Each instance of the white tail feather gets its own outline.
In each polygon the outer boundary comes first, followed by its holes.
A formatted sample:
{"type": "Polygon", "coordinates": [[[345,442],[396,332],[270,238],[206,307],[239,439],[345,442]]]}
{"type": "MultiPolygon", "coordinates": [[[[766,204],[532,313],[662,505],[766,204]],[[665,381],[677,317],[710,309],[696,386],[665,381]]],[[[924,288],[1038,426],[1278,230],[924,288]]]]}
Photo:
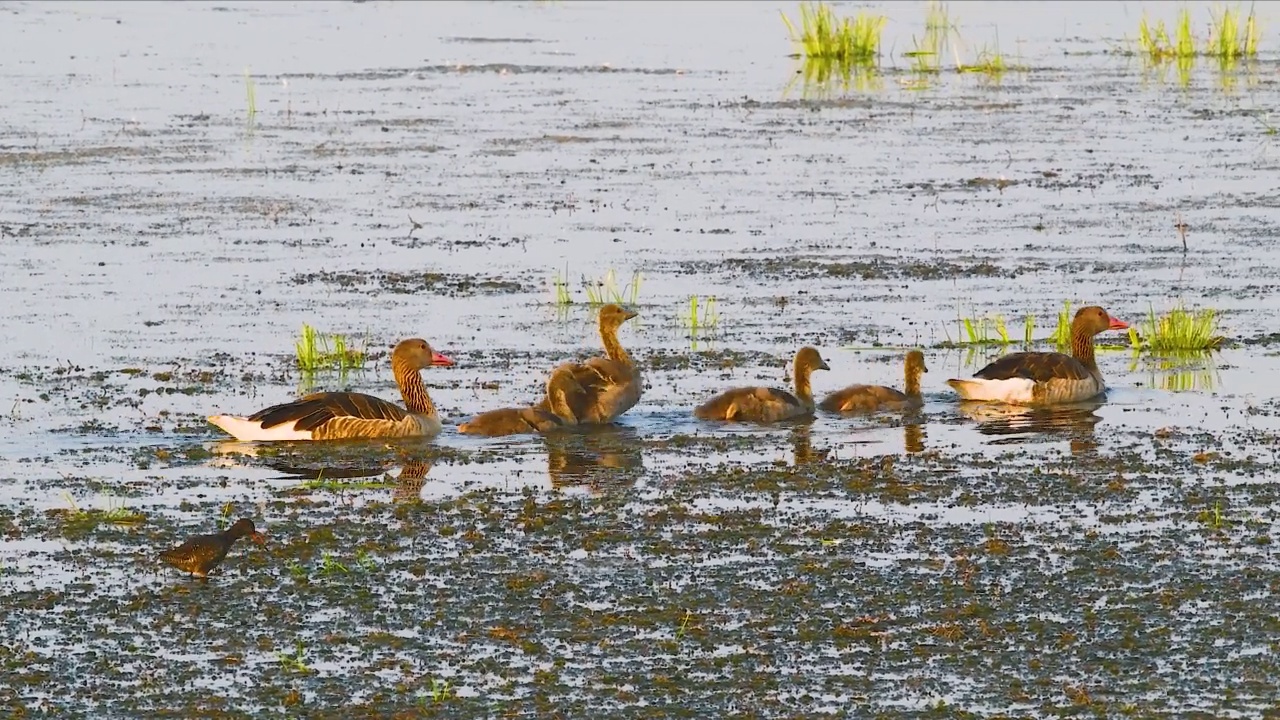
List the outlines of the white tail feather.
{"type": "Polygon", "coordinates": [[[997,380],[981,379],[953,379],[947,381],[964,400],[993,401],[1014,404],[1028,404],[1034,401],[1033,389],[1035,385],[1034,381],[1026,378],[1010,378],[997,380]]]}
{"type": "Polygon", "coordinates": [[[295,429],[296,421],[279,425],[269,428],[262,428],[259,421],[251,421],[246,418],[226,415],[214,415],[207,418],[210,423],[222,429],[241,441],[308,441],[313,439],[311,431],[300,431],[295,429]]]}

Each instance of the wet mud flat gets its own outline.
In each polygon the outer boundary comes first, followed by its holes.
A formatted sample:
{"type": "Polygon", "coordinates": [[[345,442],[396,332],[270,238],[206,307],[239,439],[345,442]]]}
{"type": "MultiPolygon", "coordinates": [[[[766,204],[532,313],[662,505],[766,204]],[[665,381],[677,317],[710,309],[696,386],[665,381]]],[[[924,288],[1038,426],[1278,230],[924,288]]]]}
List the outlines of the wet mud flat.
{"type": "Polygon", "coordinates": [[[1270,55],[1230,84],[1203,67],[1183,89],[1105,52],[1114,27],[1081,28],[1082,41],[1015,27],[1032,69],[995,83],[962,76],[910,91],[887,69],[881,90],[816,101],[782,93],[795,71],[780,45],[776,7],[683,4],[658,21],[629,4],[331,4],[328,9],[154,4],[124,11],[32,5],[0,10],[24,32],[26,64],[1,69],[14,92],[0,135],[0,478],[0,708],[17,717],[547,717],[1080,716],[1259,717],[1278,713],[1276,567],[1277,324],[1273,138],[1258,121],[1279,98],[1270,55]],[[548,437],[475,440],[449,429],[433,442],[270,448],[229,442],[203,421],[210,412],[246,412],[316,389],[352,389],[395,398],[384,354],[400,337],[423,336],[458,362],[424,377],[449,424],[483,410],[531,401],[552,365],[599,352],[585,287],[613,270],[621,284],[644,273],[622,340],[646,372],[645,398],[615,426],[548,437]],[[1180,298],[1220,310],[1227,348],[1208,357],[1159,358],[1110,349],[1098,358],[1112,390],[1106,403],[1047,415],[961,409],[943,383],[1016,346],[954,348],[961,317],[1034,315],[1041,340],[1064,302],[1097,302],[1131,322],[1180,298]],[[785,384],[788,358],[804,343],[819,347],[834,369],[813,379],[819,393],[854,381],[900,384],[902,347],[924,346],[930,366],[921,413],[731,429],[693,421],[689,408],[730,383],[785,384]],[[268,531],[267,546],[240,545],[205,584],[157,564],[156,551],[248,515],[268,531]],[[291,351],[301,323],[357,338],[370,352],[364,371],[300,377],[291,351]],[[717,298],[718,324],[692,332],[688,298],[717,298]],[[48,40],[50,27],[91,33],[73,56],[48,40]],[[248,124],[243,66],[250,61],[256,112],[248,124]],[[730,12],[742,34],[702,32],[730,12]],[[227,39],[226,50],[208,50],[192,26],[227,39]],[[552,303],[555,276],[567,279],[572,304],[552,303]]]}
{"type": "MultiPolygon", "coordinates": [[[[551,494],[532,487],[469,489],[463,481],[484,458],[414,449],[347,448],[339,454],[353,467],[378,458],[400,470],[309,485],[301,477],[334,455],[287,448],[247,463],[272,472],[268,480],[240,485],[272,520],[268,547],[238,551],[207,584],[159,573],[143,549],[208,523],[223,507],[191,487],[176,517],[159,507],[134,529],[106,522],[78,528],[64,516],[11,505],[2,510],[7,543],[24,547],[24,562],[0,574],[7,605],[3,666],[7,708],[24,716],[249,716],[497,716],[610,714],[694,717],[861,713],[1140,716],[1201,710],[1255,716],[1276,710],[1275,673],[1274,552],[1275,461],[1177,453],[1178,439],[1132,434],[1100,451],[1088,425],[1067,422],[1036,464],[1017,446],[997,454],[924,452],[840,459],[816,452],[803,426],[732,444],[745,453],[782,439],[783,457],[773,462],[688,463],[664,443],[641,443],[645,472],[626,478],[627,459],[576,487],[572,475],[551,494]],[[421,490],[433,477],[453,486],[449,495],[428,498],[421,490]],[[80,677],[72,693],[44,694],[56,678],[80,677]],[[1259,481],[1223,483],[1223,475],[1259,481]]],[[[589,437],[546,440],[586,451],[589,437]]]]}

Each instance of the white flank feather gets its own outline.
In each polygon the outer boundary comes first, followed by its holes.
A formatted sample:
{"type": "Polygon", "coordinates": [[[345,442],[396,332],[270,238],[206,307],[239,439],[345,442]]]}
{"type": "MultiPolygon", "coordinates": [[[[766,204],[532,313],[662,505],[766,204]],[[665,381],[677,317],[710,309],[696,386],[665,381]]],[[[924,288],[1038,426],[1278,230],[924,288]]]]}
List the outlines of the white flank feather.
{"type": "Polygon", "coordinates": [[[275,426],[271,428],[262,428],[259,421],[251,421],[246,418],[226,415],[214,415],[207,418],[210,423],[222,429],[241,441],[309,441],[313,439],[311,431],[299,431],[295,429],[296,421],[275,426]]]}
{"type": "Polygon", "coordinates": [[[955,379],[947,381],[964,400],[1003,402],[1013,404],[1028,404],[1033,402],[1034,381],[1026,378],[1011,378],[998,380],[984,379],[955,379]]]}

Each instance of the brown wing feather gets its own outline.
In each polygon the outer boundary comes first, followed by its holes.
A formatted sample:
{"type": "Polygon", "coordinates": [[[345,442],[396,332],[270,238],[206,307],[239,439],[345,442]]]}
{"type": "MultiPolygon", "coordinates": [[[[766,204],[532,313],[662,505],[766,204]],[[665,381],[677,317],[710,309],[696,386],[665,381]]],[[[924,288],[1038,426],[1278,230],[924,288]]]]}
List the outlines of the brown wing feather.
{"type": "Polygon", "coordinates": [[[1035,382],[1046,382],[1056,379],[1083,380],[1091,377],[1089,370],[1079,361],[1069,355],[1053,352],[1019,352],[1006,355],[994,361],[975,373],[974,377],[991,380],[1018,378],[1030,379],[1035,382]]]}
{"type": "Polygon", "coordinates": [[[458,427],[459,431],[465,434],[496,436],[537,432],[546,432],[562,425],[562,420],[550,412],[534,407],[517,408],[513,407],[489,411],[480,414],[458,427]]]}
{"type": "Polygon", "coordinates": [[[907,396],[898,390],[884,386],[852,385],[838,391],[833,392],[825,397],[819,405],[822,409],[832,412],[848,412],[864,410],[874,410],[884,406],[908,401],[907,396]]]}
{"type": "Polygon", "coordinates": [[[297,401],[277,405],[258,411],[247,419],[258,422],[265,429],[296,420],[295,428],[300,431],[309,431],[336,417],[349,417],[367,420],[401,421],[409,415],[405,409],[376,397],[362,393],[342,392],[322,392],[308,395],[297,401]]]}
{"type": "MultiPolygon", "coordinates": [[[[629,366],[606,358],[591,358],[584,362],[572,365],[572,375],[582,388],[582,392],[568,393],[566,399],[576,418],[580,421],[595,417],[599,414],[597,405],[601,398],[609,391],[632,381],[634,377],[633,369],[629,366]]],[[[551,407],[545,394],[534,407],[538,409],[550,412],[551,407]]]]}
{"type": "Polygon", "coordinates": [[[695,417],[706,420],[767,420],[779,415],[780,409],[800,407],[800,401],[790,393],[779,389],[764,387],[747,387],[732,389],[722,392],[696,408],[694,412],[695,417]]]}

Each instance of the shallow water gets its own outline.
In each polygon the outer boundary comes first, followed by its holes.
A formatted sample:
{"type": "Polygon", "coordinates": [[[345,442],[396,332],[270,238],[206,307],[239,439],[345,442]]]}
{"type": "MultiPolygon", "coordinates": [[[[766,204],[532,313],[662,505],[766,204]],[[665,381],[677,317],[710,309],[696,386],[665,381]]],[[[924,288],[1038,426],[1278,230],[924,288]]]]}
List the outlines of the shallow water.
{"type": "MultiPolygon", "coordinates": [[[[955,714],[1255,717],[1280,711],[1275,636],[1277,415],[1275,142],[1276,40],[1264,34],[1259,60],[1227,71],[1200,59],[1185,84],[1118,53],[1145,10],[1173,24],[1171,4],[951,3],[964,63],[994,44],[1028,70],[991,78],[949,72],[922,87],[901,54],[923,30],[923,4],[886,4],[885,62],[874,88],[818,93],[799,84],[778,10],[796,18],[796,6],[770,3],[368,3],[11,3],[0,10],[0,78],[10,89],[0,123],[0,517],[0,704],[27,717],[651,715],[669,717],[955,714]],[[638,311],[621,338],[645,369],[645,398],[615,427],[543,438],[476,439],[449,430],[432,442],[271,448],[231,442],[203,421],[210,412],[246,412],[316,389],[350,388],[395,397],[385,353],[401,337],[423,336],[458,363],[424,373],[446,421],[532,400],[553,364],[599,351],[583,281],[614,270],[620,286],[641,271],[638,311]],[[1133,324],[1179,300],[1220,310],[1227,348],[1206,358],[1162,359],[1107,349],[1098,358],[1111,389],[1105,403],[1041,414],[958,407],[944,380],[973,372],[1002,349],[953,350],[961,316],[1003,315],[1013,336],[1030,313],[1046,338],[1064,301],[1099,304],[1133,324]],[[813,378],[819,394],[853,382],[900,384],[902,347],[926,348],[925,405],[919,413],[730,429],[693,420],[690,408],[730,383],[787,383],[787,361],[801,344],[818,346],[832,369],[813,378]],[[192,582],[155,563],[154,552],[243,514],[267,528],[268,545],[237,548],[207,583],[192,582]],[[364,371],[299,378],[292,343],[302,323],[365,340],[375,355],[364,371]],[[694,339],[685,324],[691,295],[717,297],[718,327],[694,339]],[[551,282],[567,272],[575,304],[557,309],[551,282]]],[[[1257,5],[1264,28],[1279,26],[1273,5],[1257,5]]],[[[1209,4],[1191,3],[1200,33],[1209,4]]]]}

